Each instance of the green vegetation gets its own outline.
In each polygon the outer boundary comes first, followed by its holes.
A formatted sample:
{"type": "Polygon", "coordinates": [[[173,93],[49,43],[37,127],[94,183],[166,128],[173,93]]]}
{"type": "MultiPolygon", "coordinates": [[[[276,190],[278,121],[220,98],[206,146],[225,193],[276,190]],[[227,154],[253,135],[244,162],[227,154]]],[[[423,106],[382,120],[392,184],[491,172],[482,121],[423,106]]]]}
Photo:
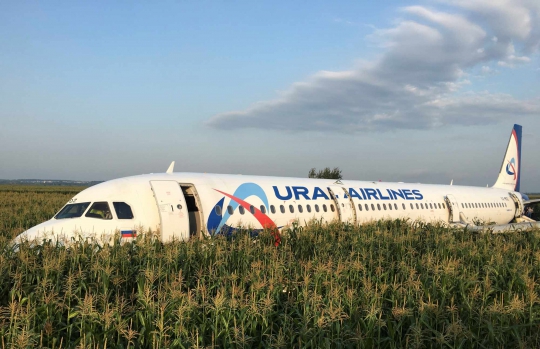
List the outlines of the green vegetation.
{"type": "Polygon", "coordinates": [[[329,169],[331,168],[327,167],[322,170],[316,171],[316,168],[311,168],[308,174],[308,178],[316,178],[331,179],[335,179],[339,180],[342,179],[342,170],[340,170],[338,166],[333,169],[329,169]]]}
{"type": "Polygon", "coordinates": [[[162,245],[149,234],[132,243],[101,246],[87,242],[76,243],[69,248],[47,244],[43,246],[21,246],[18,252],[9,251],[8,241],[16,232],[53,215],[74,193],[12,191],[0,189],[2,228],[0,238],[0,348],[49,347],[129,348],[247,347],[456,348],[540,347],[540,250],[540,231],[496,235],[472,233],[438,226],[397,221],[380,222],[359,227],[313,222],[306,228],[293,227],[284,234],[281,245],[275,248],[270,233],[253,238],[247,231],[239,232],[232,240],[223,237],[162,245]]]}

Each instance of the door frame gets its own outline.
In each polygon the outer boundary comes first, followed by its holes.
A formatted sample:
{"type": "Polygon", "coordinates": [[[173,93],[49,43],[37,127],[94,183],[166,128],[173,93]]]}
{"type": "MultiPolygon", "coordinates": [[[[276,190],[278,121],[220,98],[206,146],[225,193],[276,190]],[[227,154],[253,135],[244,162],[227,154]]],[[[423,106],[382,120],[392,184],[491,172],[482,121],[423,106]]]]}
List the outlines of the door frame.
{"type": "Polygon", "coordinates": [[[354,202],[345,187],[334,185],[327,187],[329,193],[336,206],[338,214],[338,221],[345,223],[356,224],[358,220],[356,209],[354,202]],[[344,219],[343,208],[345,204],[349,204],[349,208],[352,212],[350,219],[346,221],[344,219]],[[335,194],[344,195],[343,199],[341,199],[335,194]]]}
{"type": "Polygon", "coordinates": [[[454,195],[450,194],[447,194],[444,198],[446,203],[448,207],[449,215],[449,223],[459,223],[461,222],[459,204],[454,195]]]}
{"type": "MultiPolygon", "coordinates": [[[[196,187],[193,183],[182,183],[178,182],[179,185],[184,196],[185,197],[184,189],[188,189],[192,191],[198,210],[199,219],[200,225],[197,230],[197,231],[194,235],[202,238],[204,234],[209,234],[205,223],[204,217],[204,211],[202,203],[196,187]]],[[[187,199],[186,204],[187,206],[187,199]]],[[[189,216],[189,211],[188,214],[189,216]]]]}

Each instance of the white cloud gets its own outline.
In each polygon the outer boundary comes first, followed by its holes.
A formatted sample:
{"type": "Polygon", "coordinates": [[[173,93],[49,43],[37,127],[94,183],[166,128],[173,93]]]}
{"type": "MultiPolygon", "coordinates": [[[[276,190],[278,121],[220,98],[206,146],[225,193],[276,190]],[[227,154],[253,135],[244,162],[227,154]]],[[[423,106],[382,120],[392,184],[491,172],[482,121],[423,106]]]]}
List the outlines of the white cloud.
{"type": "Polygon", "coordinates": [[[392,28],[374,31],[370,38],[377,41],[385,51],[379,59],[354,70],[337,72],[321,71],[306,81],[294,84],[277,99],[258,103],[242,111],[233,111],[217,115],[208,121],[209,126],[225,129],[248,127],[283,130],[312,130],[350,132],[399,129],[423,129],[455,124],[493,123],[517,115],[531,115],[540,113],[540,103],[538,99],[520,101],[508,95],[483,93],[479,94],[459,94],[460,89],[471,82],[466,79],[468,69],[479,66],[484,75],[493,73],[488,63],[497,62],[500,67],[512,67],[517,64],[526,64],[531,60],[527,55],[539,50],[534,45],[538,31],[540,6],[523,0],[516,0],[518,5],[512,6],[509,1],[495,0],[466,0],[451,2],[458,8],[456,13],[443,12],[419,6],[412,6],[401,9],[409,17],[392,28]],[[521,52],[517,53],[514,43],[519,44],[521,52]]]}

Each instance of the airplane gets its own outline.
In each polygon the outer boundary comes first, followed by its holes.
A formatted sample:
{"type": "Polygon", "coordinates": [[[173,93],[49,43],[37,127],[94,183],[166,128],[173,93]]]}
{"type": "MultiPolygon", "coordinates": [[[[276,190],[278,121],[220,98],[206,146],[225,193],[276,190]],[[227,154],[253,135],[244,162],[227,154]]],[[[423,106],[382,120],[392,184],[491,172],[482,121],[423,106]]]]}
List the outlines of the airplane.
{"type": "Polygon", "coordinates": [[[329,222],[336,220],[344,223],[359,224],[386,219],[404,219],[434,223],[441,222],[447,226],[464,227],[472,230],[513,231],[531,227],[540,227],[540,223],[522,215],[524,208],[531,200],[520,191],[522,126],[514,125],[496,184],[489,188],[452,185],[442,185],[323,179],[294,178],[196,173],[173,173],[174,160],[165,173],[140,175],[110,180],[85,189],[76,195],[51,219],[27,230],[15,238],[15,242],[26,240],[41,241],[52,238],[65,241],[78,237],[110,238],[120,231],[121,241],[133,241],[144,229],[158,232],[161,241],[186,240],[197,235],[231,234],[240,227],[249,227],[256,231],[267,229],[274,234],[276,246],[279,242],[279,233],[294,223],[304,225],[313,219],[329,222]]]}

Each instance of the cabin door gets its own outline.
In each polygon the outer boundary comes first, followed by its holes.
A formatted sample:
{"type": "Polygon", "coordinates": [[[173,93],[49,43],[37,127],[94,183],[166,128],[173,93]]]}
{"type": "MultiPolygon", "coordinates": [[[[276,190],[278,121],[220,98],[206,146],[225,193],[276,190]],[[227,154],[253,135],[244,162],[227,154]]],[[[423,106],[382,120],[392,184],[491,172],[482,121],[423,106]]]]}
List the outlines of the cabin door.
{"type": "Polygon", "coordinates": [[[516,208],[515,213],[515,218],[521,217],[524,211],[524,208],[522,202],[514,193],[510,192],[509,191],[509,196],[511,197],[514,202],[515,208],[516,208]]]}
{"type": "Polygon", "coordinates": [[[189,222],[187,206],[183,193],[180,186],[177,182],[168,180],[158,180],[156,181],[150,181],[160,216],[161,226],[161,242],[167,242],[176,239],[185,240],[189,239],[189,222]]]}
{"type": "Polygon", "coordinates": [[[328,189],[330,196],[333,200],[336,207],[339,219],[341,222],[346,223],[355,224],[357,220],[355,207],[351,197],[348,194],[345,188],[337,186],[328,187],[328,189]]]}
{"type": "Polygon", "coordinates": [[[458,203],[455,197],[454,196],[449,194],[445,197],[445,201],[447,205],[449,212],[449,222],[452,223],[458,223],[461,221],[460,218],[460,211],[458,203]]]}

